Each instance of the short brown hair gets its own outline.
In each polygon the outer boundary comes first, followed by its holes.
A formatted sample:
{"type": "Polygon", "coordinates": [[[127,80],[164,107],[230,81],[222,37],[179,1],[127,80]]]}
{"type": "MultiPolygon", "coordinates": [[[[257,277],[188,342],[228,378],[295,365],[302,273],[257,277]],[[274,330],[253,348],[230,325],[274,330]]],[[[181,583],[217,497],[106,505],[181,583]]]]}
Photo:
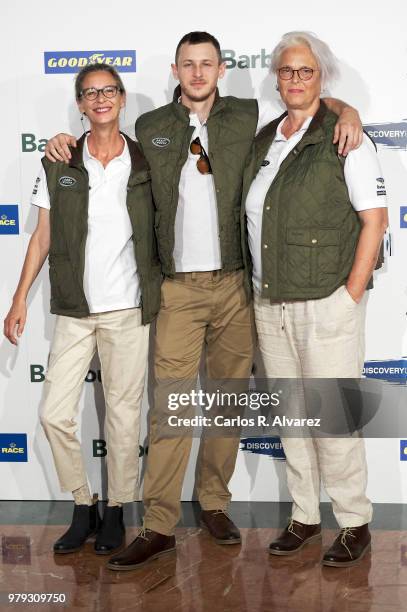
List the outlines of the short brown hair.
{"type": "Polygon", "coordinates": [[[204,43],[209,43],[214,46],[218,56],[219,62],[220,64],[223,61],[221,53],[220,45],[217,39],[212,35],[206,32],[202,31],[194,31],[184,35],[179,42],[176,49],[175,58],[175,63],[179,62],[178,61],[180,49],[183,44],[188,44],[192,45],[204,43]]]}
{"type": "Polygon", "coordinates": [[[107,72],[112,75],[118,88],[121,93],[126,93],[124,85],[122,80],[119,74],[115,68],[107,64],[100,63],[91,63],[83,67],[76,76],[75,81],[75,95],[78,100],[81,98],[83,86],[83,83],[87,75],[94,72],[107,72]]]}

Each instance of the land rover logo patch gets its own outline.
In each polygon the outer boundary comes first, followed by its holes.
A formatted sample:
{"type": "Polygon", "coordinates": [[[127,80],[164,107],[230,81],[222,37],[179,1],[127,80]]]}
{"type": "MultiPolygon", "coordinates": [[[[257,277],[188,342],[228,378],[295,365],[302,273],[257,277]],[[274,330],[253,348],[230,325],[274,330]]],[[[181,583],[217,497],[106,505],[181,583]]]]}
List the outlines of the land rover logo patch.
{"type": "Polygon", "coordinates": [[[165,137],[157,137],[152,139],[152,142],[156,147],[163,148],[169,145],[170,143],[170,139],[165,137]]]}
{"type": "Polygon", "coordinates": [[[77,182],[77,180],[72,177],[68,176],[62,176],[59,180],[59,184],[64,187],[73,187],[77,182]]]}

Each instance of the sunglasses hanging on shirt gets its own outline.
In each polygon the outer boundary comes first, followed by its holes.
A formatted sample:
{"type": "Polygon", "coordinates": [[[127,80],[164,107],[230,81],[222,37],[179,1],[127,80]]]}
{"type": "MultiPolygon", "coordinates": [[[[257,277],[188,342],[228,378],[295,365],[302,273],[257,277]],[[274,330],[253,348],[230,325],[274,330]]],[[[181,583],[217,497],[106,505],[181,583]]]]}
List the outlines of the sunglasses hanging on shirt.
{"type": "Polygon", "coordinates": [[[212,174],[212,170],[208,155],[207,154],[200,141],[199,136],[191,142],[190,146],[190,150],[193,155],[199,155],[199,159],[198,159],[196,164],[199,172],[204,175],[208,174],[212,174]]]}

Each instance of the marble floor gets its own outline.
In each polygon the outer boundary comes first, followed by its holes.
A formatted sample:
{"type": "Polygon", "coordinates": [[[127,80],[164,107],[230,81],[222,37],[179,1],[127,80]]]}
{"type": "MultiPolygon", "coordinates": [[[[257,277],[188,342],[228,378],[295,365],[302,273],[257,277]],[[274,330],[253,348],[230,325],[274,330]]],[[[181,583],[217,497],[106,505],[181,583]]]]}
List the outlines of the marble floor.
{"type": "MultiPolygon", "coordinates": [[[[321,567],[320,558],[333,539],[336,530],[324,529],[322,542],[308,545],[294,557],[286,558],[269,556],[267,550],[268,544],[279,531],[276,527],[242,528],[242,545],[222,546],[215,543],[206,532],[194,526],[177,529],[177,552],[158,559],[136,571],[114,572],[106,568],[106,558],[94,555],[91,541],[78,553],[56,556],[51,552],[53,543],[65,528],[61,525],[7,524],[3,520],[0,529],[2,548],[2,563],[0,567],[0,610],[47,610],[114,611],[139,610],[145,612],[355,612],[407,612],[407,531],[372,529],[372,550],[357,567],[344,569],[321,567]],[[8,604],[8,593],[27,593],[66,594],[66,604],[35,603],[8,604]]],[[[127,528],[127,542],[135,536],[138,527],[127,528]]]]}

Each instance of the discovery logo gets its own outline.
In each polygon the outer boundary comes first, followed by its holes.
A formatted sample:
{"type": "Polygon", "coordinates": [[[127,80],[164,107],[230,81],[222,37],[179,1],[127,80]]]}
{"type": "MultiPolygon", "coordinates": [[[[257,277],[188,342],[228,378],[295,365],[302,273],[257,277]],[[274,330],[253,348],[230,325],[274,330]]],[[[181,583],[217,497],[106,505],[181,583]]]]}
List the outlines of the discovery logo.
{"type": "Polygon", "coordinates": [[[27,443],[27,434],[14,434],[2,433],[0,436],[0,461],[5,462],[28,462],[27,443]]]}
{"type": "Polygon", "coordinates": [[[14,204],[0,204],[0,234],[19,234],[19,226],[18,205],[14,204]]]}
{"type": "Polygon", "coordinates": [[[251,437],[247,438],[241,439],[241,446],[240,450],[256,454],[265,455],[269,456],[277,460],[285,460],[285,453],[281,441],[279,437],[251,437]]]}
{"type": "Polygon", "coordinates": [[[407,118],[398,123],[383,123],[364,125],[364,128],[369,135],[374,141],[375,143],[390,149],[399,150],[407,150],[407,118]]]}
{"type": "Polygon", "coordinates": [[[107,51],[93,50],[91,51],[48,51],[44,52],[44,69],[46,74],[65,73],[77,73],[80,69],[89,64],[105,64],[113,66],[119,72],[136,72],[136,50],[111,50],[107,51]]]}
{"type": "Polygon", "coordinates": [[[407,228],[407,206],[401,206],[400,209],[400,228],[407,228]]]}
{"type": "Polygon", "coordinates": [[[367,378],[371,378],[388,381],[389,382],[399,384],[406,384],[407,380],[407,358],[403,357],[398,360],[390,360],[378,361],[374,360],[366,362],[363,371],[364,376],[367,378]]]}
{"type": "Polygon", "coordinates": [[[400,440],[400,461],[407,461],[407,440],[400,440]]]}

